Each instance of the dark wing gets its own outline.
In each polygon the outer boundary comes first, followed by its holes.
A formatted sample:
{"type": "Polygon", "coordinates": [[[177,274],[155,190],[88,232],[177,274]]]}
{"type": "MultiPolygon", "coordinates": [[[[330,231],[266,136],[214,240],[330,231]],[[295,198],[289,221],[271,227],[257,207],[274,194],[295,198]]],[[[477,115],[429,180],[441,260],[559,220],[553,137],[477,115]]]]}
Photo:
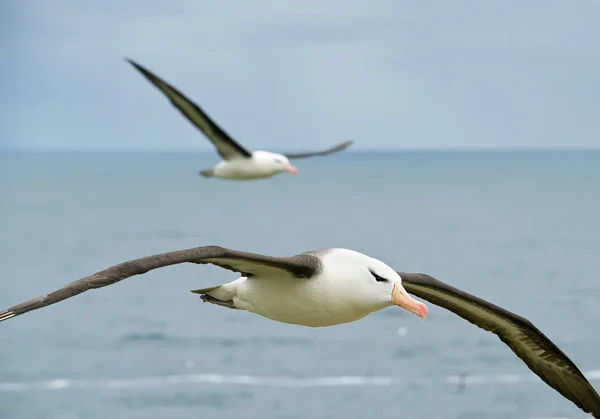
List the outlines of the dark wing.
{"type": "Polygon", "coordinates": [[[351,141],[345,141],[347,142],[340,143],[330,148],[323,150],[311,152],[298,153],[284,154],[288,159],[292,159],[305,158],[316,156],[323,156],[344,150],[354,143],[351,141]]]}
{"type": "Polygon", "coordinates": [[[130,59],[125,59],[130,63],[169,98],[171,102],[188,120],[202,131],[215,146],[222,158],[226,160],[238,157],[251,158],[251,153],[244,148],[233,139],[224,131],[197,105],[175,88],[158,77],[142,66],[130,59]]]}
{"type": "Polygon", "coordinates": [[[143,274],[155,269],[182,263],[211,264],[240,273],[244,276],[265,276],[299,278],[310,278],[320,270],[321,263],[318,257],[306,254],[302,254],[291,257],[275,257],[238,251],[216,246],[205,246],[154,255],[131,260],[111,267],[76,281],[60,289],[43,296],[33,299],[0,312],[0,322],[22,314],[48,306],[90,290],[107,286],[133,276],[143,274]]]}
{"type": "Polygon", "coordinates": [[[587,413],[593,414],[595,418],[600,418],[600,397],[575,364],[548,338],[528,320],[484,300],[464,292],[425,274],[398,272],[402,279],[402,283],[407,292],[451,311],[473,324],[496,335],[537,375],[546,383],[587,413]]]}

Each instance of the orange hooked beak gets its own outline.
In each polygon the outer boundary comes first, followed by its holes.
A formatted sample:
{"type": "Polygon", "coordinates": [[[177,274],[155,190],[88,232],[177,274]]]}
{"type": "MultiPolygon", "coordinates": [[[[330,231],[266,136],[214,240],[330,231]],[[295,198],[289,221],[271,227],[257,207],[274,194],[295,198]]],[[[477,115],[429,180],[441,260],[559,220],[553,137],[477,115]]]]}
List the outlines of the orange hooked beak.
{"type": "Polygon", "coordinates": [[[285,170],[289,172],[294,174],[298,174],[299,172],[299,170],[295,167],[289,163],[288,162],[285,166],[285,170]]]}
{"type": "Polygon", "coordinates": [[[427,316],[428,312],[427,306],[423,303],[416,300],[409,295],[401,284],[400,282],[396,282],[393,289],[392,294],[392,302],[398,306],[406,310],[411,312],[425,320],[427,316]]]}

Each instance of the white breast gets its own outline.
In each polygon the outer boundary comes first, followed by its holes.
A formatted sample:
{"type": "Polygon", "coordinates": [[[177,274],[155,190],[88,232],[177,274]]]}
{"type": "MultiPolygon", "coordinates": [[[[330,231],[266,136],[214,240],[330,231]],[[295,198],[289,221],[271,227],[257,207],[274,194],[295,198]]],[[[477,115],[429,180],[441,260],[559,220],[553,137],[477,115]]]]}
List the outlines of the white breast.
{"type": "Polygon", "coordinates": [[[241,158],[239,159],[225,160],[216,165],[213,170],[215,176],[225,179],[246,179],[267,178],[273,176],[276,172],[270,167],[260,164],[252,159],[241,158]]]}
{"type": "Polygon", "coordinates": [[[343,301],[335,290],[324,286],[315,279],[292,279],[248,278],[238,288],[234,303],[238,306],[249,311],[279,322],[315,327],[322,327],[355,321],[368,315],[370,311],[359,310],[343,301]]]}

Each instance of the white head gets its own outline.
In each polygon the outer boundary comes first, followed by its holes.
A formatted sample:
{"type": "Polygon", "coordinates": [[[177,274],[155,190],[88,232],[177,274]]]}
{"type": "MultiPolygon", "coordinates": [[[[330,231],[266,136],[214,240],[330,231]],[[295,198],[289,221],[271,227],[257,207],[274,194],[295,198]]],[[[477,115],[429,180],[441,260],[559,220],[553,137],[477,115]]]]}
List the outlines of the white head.
{"type": "Polygon", "coordinates": [[[402,279],[396,271],[383,262],[353,250],[337,248],[328,250],[322,256],[324,277],[335,278],[331,286],[336,288],[331,291],[336,293],[340,299],[360,310],[370,313],[392,305],[396,305],[415,314],[423,319],[427,317],[428,310],[426,305],[412,298],[406,291],[402,285],[402,279]]]}
{"type": "Polygon", "coordinates": [[[260,166],[265,168],[273,172],[278,172],[287,171],[294,174],[298,174],[298,169],[292,165],[287,157],[281,154],[264,151],[259,151],[252,152],[252,159],[257,162],[260,166]]]}

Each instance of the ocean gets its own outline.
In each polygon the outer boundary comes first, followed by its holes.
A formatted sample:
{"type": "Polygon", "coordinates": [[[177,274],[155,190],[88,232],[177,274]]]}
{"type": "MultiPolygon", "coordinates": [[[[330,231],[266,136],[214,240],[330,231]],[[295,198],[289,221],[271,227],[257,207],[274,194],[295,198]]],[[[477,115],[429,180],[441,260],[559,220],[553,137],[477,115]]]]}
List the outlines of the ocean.
{"type": "MultiPolygon", "coordinates": [[[[282,174],[268,180],[236,182],[202,178],[196,173],[219,160],[215,153],[4,152],[0,153],[0,308],[6,308],[122,261],[150,254],[210,244],[275,255],[291,255],[312,249],[346,246],[377,258],[402,271],[425,272],[528,318],[569,355],[600,390],[600,151],[412,152],[345,152],[327,157],[296,161],[300,175],[282,174]]],[[[0,324],[0,419],[167,418],[346,419],[481,419],[586,418],[585,414],[534,375],[495,335],[482,331],[448,311],[430,304],[426,322],[393,306],[352,324],[316,329],[277,323],[252,314],[206,304],[188,290],[234,280],[237,274],[215,267],[182,265],[162,269],[96,290],[0,324]]]]}

